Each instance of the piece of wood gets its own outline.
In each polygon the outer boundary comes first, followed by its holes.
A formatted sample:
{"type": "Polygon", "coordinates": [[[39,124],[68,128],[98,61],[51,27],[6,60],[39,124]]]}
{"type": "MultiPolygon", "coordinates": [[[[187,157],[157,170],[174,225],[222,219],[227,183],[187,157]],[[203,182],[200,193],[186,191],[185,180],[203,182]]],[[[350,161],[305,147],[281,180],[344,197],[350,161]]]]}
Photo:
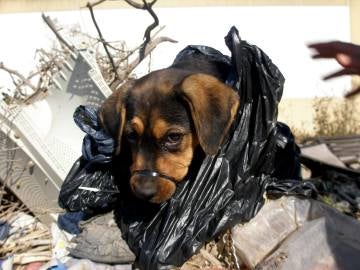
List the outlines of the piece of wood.
{"type": "Polygon", "coordinates": [[[204,249],[200,249],[200,254],[213,265],[216,266],[222,266],[221,262],[211,254],[207,251],[204,249]]]}

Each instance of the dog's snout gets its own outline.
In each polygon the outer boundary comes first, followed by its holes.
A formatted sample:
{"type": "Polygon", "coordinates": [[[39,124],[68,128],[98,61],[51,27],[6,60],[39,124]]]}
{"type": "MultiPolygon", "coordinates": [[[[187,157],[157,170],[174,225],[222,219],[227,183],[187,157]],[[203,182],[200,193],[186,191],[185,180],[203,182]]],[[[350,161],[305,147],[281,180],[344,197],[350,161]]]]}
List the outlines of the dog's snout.
{"type": "Polygon", "coordinates": [[[143,199],[148,200],[152,198],[156,193],[156,188],[147,186],[143,187],[138,187],[140,186],[135,185],[135,191],[137,195],[143,199]]]}
{"type": "Polygon", "coordinates": [[[156,183],[152,177],[140,176],[133,176],[132,179],[132,187],[135,194],[142,199],[146,200],[150,200],[157,192],[157,187],[156,183]]]}

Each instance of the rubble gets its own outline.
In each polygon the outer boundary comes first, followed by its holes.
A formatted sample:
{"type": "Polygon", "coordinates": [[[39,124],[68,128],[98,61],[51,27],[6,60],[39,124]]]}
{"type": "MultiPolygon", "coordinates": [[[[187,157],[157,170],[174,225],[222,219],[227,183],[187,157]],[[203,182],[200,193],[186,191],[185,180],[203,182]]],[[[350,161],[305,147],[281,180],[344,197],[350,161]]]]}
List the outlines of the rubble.
{"type": "Polygon", "coordinates": [[[304,156],[308,156],[315,159],[319,160],[324,163],[360,172],[360,135],[349,135],[347,136],[319,137],[312,138],[305,140],[302,144],[302,151],[304,156]],[[308,151],[314,151],[314,154],[307,154],[308,151]],[[326,151],[323,156],[320,154],[324,151],[326,151]],[[323,150],[318,149],[316,151],[315,149],[321,147],[323,150]],[[334,162],[329,161],[330,157],[334,162]]]}
{"type": "MultiPolygon", "coordinates": [[[[6,261],[2,264],[7,264],[8,269],[23,269],[20,267],[33,263],[47,262],[52,259],[51,234],[48,228],[31,215],[28,209],[13,196],[9,193],[5,193],[0,208],[0,219],[3,225],[8,223],[8,229],[7,234],[3,235],[0,241],[0,258],[6,261]]],[[[4,265],[2,269],[6,269],[4,265]]]]}
{"type": "MultiPolygon", "coordinates": [[[[13,78],[14,91],[2,92],[3,97],[0,101],[0,175],[1,182],[0,197],[0,252],[2,269],[15,269],[15,264],[26,264],[33,261],[52,261],[56,265],[59,261],[68,260],[69,248],[73,247],[70,241],[72,237],[60,231],[55,223],[60,212],[57,202],[60,187],[73,162],[81,155],[82,133],[70,120],[76,107],[82,104],[97,106],[112,92],[108,85],[117,86],[131,77],[131,73],[139,64],[148,55],[162,42],[176,42],[168,37],[155,37],[160,31],[150,36],[152,28],[146,32],[146,41],[131,51],[126,49],[125,42],[108,43],[102,39],[93,38],[89,44],[81,43],[81,46],[75,46],[63,38],[54,22],[50,17],[43,15],[44,21],[55,34],[60,42],[60,47],[48,52],[42,49],[38,50],[37,69],[26,76],[0,63],[0,69],[8,73],[13,78]],[[99,43],[107,47],[111,52],[117,68],[116,73],[118,77],[114,79],[114,70],[109,69],[109,59],[96,47],[99,43]],[[8,207],[3,197],[5,186],[9,194],[16,194],[17,200],[8,207]],[[13,224],[21,223],[30,218],[32,226],[25,228],[18,228],[22,233],[14,233],[13,224]],[[19,216],[12,216],[19,211],[19,216]]],[[[75,269],[84,265],[92,265],[90,261],[72,262],[70,269],[75,269]]],[[[153,1],[145,10],[152,11],[151,6],[157,1],[153,1]]],[[[130,269],[118,266],[113,269],[130,269]]]]}
{"type": "Polygon", "coordinates": [[[316,186],[319,193],[319,199],[346,214],[358,219],[360,218],[360,170],[358,165],[360,164],[360,136],[351,135],[353,136],[342,136],[325,138],[321,137],[309,139],[301,145],[301,161],[308,169],[311,172],[306,181],[310,181],[316,186]]]}
{"type": "Polygon", "coordinates": [[[250,268],[266,270],[275,269],[351,269],[360,269],[360,259],[354,255],[360,253],[360,238],[356,232],[360,229],[360,222],[335,210],[327,205],[315,200],[293,197],[283,197],[277,200],[269,200],[254,218],[249,222],[243,225],[237,225],[232,229],[235,246],[240,259],[250,268]]]}
{"type": "MultiPolygon", "coordinates": [[[[57,198],[61,184],[72,164],[80,154],[75,148],[81,145],[82,135],[75,126],[69,126],[68,120],[77,106],[83,104],[98,105],[112,92],[98,67],[92,51],[84,49],[71,51],[58,67],[58,71],[52,78],[52,86],[39,96],[33,96],[20,106],[9,106],[8,98],[0,103],[0,158],[5,161],[0,166],[0,178],[10,191],[0,190],[0,252],[2,269],[23,269],[27,265],[36,269],[77,269],[131,269],[135,256],[129,249],[111,215],[97,217],[80,223],[80,234],[75,237],[60,230],[54,222],[61,211],[57,205],[57,198]],[[40,114],[50,114],[54,117],[48,121],[49,130],[40,130],[34,121],[40,114]],[[17,195],[19,199],[11,201],[7,199],[10,192],[17,195]],[[70,136],[71,142],[62,139],[70,136]],[[120,264],[111,266],[107,264],[120,264]]],[[[318,202],[291,197],[285,197],[272,201],[266,200],[265,206],[261,210],[250,222],[235,227],[204,246],[189,260],[182,266],[174,269],[186,270],[199,269],[283,269],[322,266],[336,269],[342,265],[348,269],[359,269],[359,265],[356,256],[349,256],[360,252],[358,234],[359,224],[318,202]],[[349,259],[339,259],[341,245],[345,246],[349,259]],[[316,263],[325,256],[321,264],[316,263]],[[331,239],[332,243],[326,242],[327,238],[331,239]],[[299,258],[299,249],[303,256],[299,258]],[[354,241],[353,245],[346,244],[354,241]]],[[[314,183],[319,192],[321,200],[347,214],[360,219],[360,136],[317,139],[302,145],[302,161],[311,171],[308,181],[314,183]]],[[[102,67],[109,69],[109,65],[105,63],[102,67]]]]}
{"type": "Polygon", "coordinates": [[[112,213],[98,216],[86,221],[82,221],[80,225],[81,229],[81,233],[76,236],[72,241],[75,245],[69,251],[72,256],[76,258],[90,259],[94,262],[110,264],[133,264],[135,261],[135,256],[121,236],[121,232],[116,224],[112,213]]]}

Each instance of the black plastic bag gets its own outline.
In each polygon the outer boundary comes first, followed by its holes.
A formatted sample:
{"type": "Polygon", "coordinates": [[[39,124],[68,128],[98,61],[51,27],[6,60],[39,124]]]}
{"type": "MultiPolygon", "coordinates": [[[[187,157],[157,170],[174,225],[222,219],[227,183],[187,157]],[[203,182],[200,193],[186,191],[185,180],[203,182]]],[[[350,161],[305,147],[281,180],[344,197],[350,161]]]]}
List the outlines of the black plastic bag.
{"type": "Polygon", "coordinates": [[[97,108],[89,106],[79,106],[74,113],[74,121],[87,135],[84,137],[82,149],[82,157],[76,161],[65,179],[60,191],[59,198],[59,203],[60,207],[65,208],[70,211],[83,211],[89,214],[96,214],[108,210],[116,199],[113,195],[117,191],[112,170],[112,154],[114,147],[114,142],[111,137],[104,132],[100,127],[97,115],[97,108]],[[80,188],[96,188],[100,190],[112,191],[114,192],[96,192],[88,190],[80,188]]]}
{"type": "MultiPolygon", "coordinates": [[[[269,195],[294,194],[310,196],[314,195],[314,188],[299,181],[299,150],[289,129],[286,125],[277,122],[277,106],[282,95],[284,79],[281,73],[264,52],[257,47],[240,40],[237,30],[233,27],[225,39],[227,45],[231,52],[231,57],[225,56],[214,49],[204,46],[188,46],[176,58],[175,63],[185,56],[201,54],[206,56],[211,60],[228,68],[226,83],[238,91],[240,98],[240,108],[227,140],[215,156],[206,156],[197,172],[191,171],[186,180],[178,184],[176,192],[170,200],[160,205],[153,205],[134,198],[128,188],[128,178],[118,179],[116,169],[112,167],[113,177],[104,176],[102,181],[115,181],[119,184],[120,195],[115,197],[114,212],[124,238],[137,257],[141,269],[167,269],[174,265],[180,266],[205,243],[236,224],[250,220],[263,205],[265,191],[269,195]]],[[[104,164],[103,173],[110,168],[104,164]]],[[[73,181],[77,181],[75,173],[73,181]]],[[[116,164],[121,164],[117,159],[116,164]]]]}

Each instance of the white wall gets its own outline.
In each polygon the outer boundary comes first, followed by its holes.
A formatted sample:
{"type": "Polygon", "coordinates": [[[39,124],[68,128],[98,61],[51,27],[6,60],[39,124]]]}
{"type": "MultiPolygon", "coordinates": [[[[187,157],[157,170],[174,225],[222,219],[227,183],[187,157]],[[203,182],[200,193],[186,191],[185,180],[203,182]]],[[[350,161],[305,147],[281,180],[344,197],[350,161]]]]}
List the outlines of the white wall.
{"type": "MultiPolygon", "coordinates": [[[[335,79],[328,82],[323,82],[320,77],[340,67],[332,61],[313,61],[310,57],[310,52],[305,45],[310,42],[336,39],[350,41],[349,10],[346,6],[295,6],[247,7],[237,6],[233,7],[183,8],[162,8],[156,9],[161,25],[167,25],[162,34],[178,40],[179,44],[164,43],[157,48],[152,58],[152,69],[162,68],[170,65],[177,52],[189,44],[201,44],[211,46],[228,55],[223,39],[232,25],[237,27],[242,38],[253,44],[257,45],[265,51],[284,74],[286,81],[284,96],[288,98],[309,97],[324,95],[341,95],[343,91],[350,88],[350,78],[335,79]]],[[[33,57],[36,48],[51,46],[53,36],[42,21],[40,13],[25,13],[0,15],[0,60],[10,67],[25,71],[29,71],[34,64],[33,57]]],[[[132,9],[120,9],[118,10],[96,10],[96,16],[105,38],[109,40],[126,40],[130,47],[140,44],[146,26],[152,21],[150,17],[146,12],[132,9]]],[[[46,13],[53,18],[57,17],[61,24],[79,24],[83,31],[96,35],[89,13],[87,8],[70,12],[58,12],[46,13]]],[[[0,85],[9,84],[9,79],[0,73],[0,85]]],[[[140,75],[145,73],[147,69],[145,64],[136,71],[140,75]]]]}

